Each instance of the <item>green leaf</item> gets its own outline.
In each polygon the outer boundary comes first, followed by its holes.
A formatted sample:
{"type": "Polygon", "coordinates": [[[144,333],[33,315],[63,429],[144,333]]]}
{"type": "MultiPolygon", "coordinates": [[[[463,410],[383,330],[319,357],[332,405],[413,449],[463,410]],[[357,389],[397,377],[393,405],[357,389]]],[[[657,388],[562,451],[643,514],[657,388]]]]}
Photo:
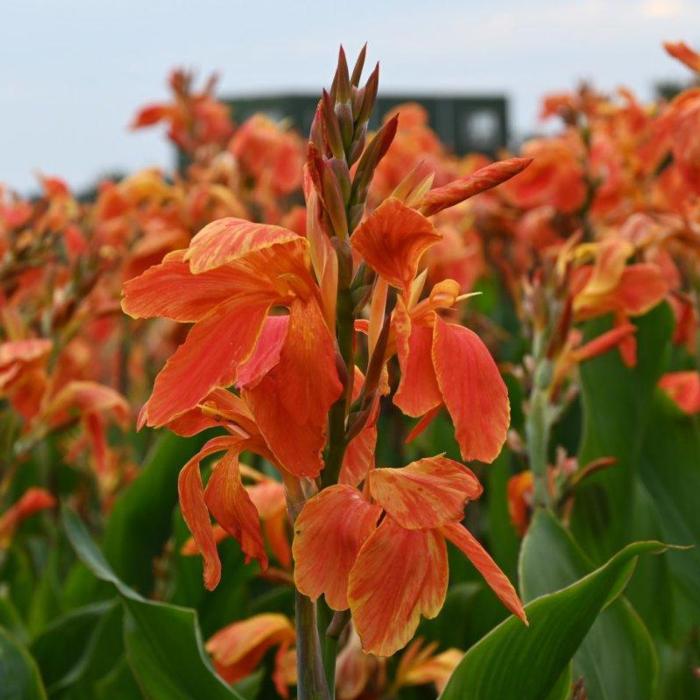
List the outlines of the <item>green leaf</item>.
{"type": "Polygon", "coordinates": [[[90,537],[82,523],[74,512],[64,507],[62,514],[63,524],[69,539],[79,557],[97,578],[113,585],[119,594],[127,612],[124,629],[124,638],[129,664],[145,696],[151,700],[198,700],[203,697],[212,700],[229,700],[240,697],[217,676],[204,649],[195,610],[147,600],[119,579],[90,537]]]}
{"type": "Polygon", "coordinates": [[[666,547],[658,542],[639,542],[627,546],[600,568],[563,590],[543,596],[529,603],[526,608],[530,624],[526,626],[512,615],[483,638],[467,652],[454,672],[441,696],[441,700],[494,700],[540,700],[547,697],[556,685],[601,610],[620,594],[633,571],[638,554],[661,551],[666,547]]]}
{"type": "MultiPolygon", "coordinates": [[[[171,533],[173,511],[177,502],[177,478],[180,470],[189,458],[197,452],[206,439],[205,434],[185,439],[170,433],[162,433],[152,448],[138,477],[117,499],[106,526],[103,541],[104,554],[117,576],[125,583],[147,595],[153,588],[153,561],[163,550],[165,544],[171,533]]],[[[65,594],[67,607],[77,607],[109,596],[84,566],[78,564],[71,572],[65,594]]]]}
{"type": "MultiPolygon", "coordinates": [[[[638,361],[636,367],[628,368],[622,362],[618,351],[613,350],[583,363],[580,368],[582,405],[584,421],[583,435],[578,457],[581,466],[599,457],[615,457],[617,461],[613,467],[599,472],[584,481],[578,488],[572,516],[572,532],[587,554],[600,563],[620,547],[636,537],[630,527],[634,510],[635,483],[646,428],[649,423],[651,404],[657,382],[665,366],[670,347],[670,338],[673,326],[673,316],[667,304],[662,303],[641,318],[635,319],[638,361]]],[[[595,337],[609,327],[609,320],[598,319],[586,325],[587,337],[595,337]]]]}
{"type": "MultiPolygon", "coordinates": [[[[668,563],[673,574],[691,599],[697,600],[697,595],[700,590],[700,509],[697,504],[700,491],[700,426],[697,419],[681,414],[674,404],[657,389],[652,406],[649,429],[641,452],[640,469],[641,480],[658,515],[658,521],[664,540],[695,547],[688,552],[669,552],[668,563]]],[[[700,625],[700,613],[695,622],[700,625]]]]}
{"type": "MultiPolygon", "coordinates": [[[[651,700],[656,686],[658,663],[652,640],[642,621],[629,603],[621,597],[600,613],[574,657],[574,677],[583,676],[589,700],[614,700],[624,697],[632,697],[636,700],[651,700]]],[[[520,584],[523,597],[526,601],[563,588],[590,572],[593,567],[570,535],[549,511],[537,511],[522,546],[520,564],[520,584]]]]}
{"type": "Polygon", "coordinates": [[[103,617],[116,606],[115,600],[90,605],[70,612],[52,622],[32,643],[30,649],[39,666],[44,682],[51,694],[56,687],[64,687],[88,653],[93,642],[94,633],[103,617]]]}
{"type": "Polygon", "coordinates": [[[36,664],[26,649],[19,644],[5,629],[0,627],[0,700],[46,700],[46,693],[36,664]]]}
{"type": "Polygon", "coordinates": [[[96,691],[95,695],[98,700],[140,700],[144,697],[125,658],[122,658],[114,667],[111,672],[99,681],[96,685],[96,691]]]}

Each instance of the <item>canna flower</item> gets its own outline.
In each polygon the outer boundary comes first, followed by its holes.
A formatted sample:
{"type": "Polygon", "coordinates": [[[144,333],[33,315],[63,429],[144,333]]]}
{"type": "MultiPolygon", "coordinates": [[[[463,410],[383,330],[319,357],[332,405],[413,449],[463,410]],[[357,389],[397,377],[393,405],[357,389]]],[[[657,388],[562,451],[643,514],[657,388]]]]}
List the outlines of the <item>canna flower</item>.
{"type": "Polygon", "coordinates": [[[230,218],[216,221],[204,228],[192,240],[188,249],[169,254],[162,262],[124,285],[123,310],[137,319],[161,316],[183,323],[194,322],[185,342],[177,349],[156,378],[152,394],[140,413],[140,424],[159,428],[198,406],[214,389],[237,386],[276,462],[291,475],[317,477],[323,467],[320,452],[325,443],[326,414],[342,391],[336,368],[334,341],[321,310],[320,292],[309,271],[308,240],[287,229],[230,218]],[[286,311],[285,315],[272,315],[273,308],[286,311]]]}
{"type": "Polygon", "coordinates": [[[329,487],[307,501],[296,521],[293,548],[295,564],[295,584],[300,591],[315,601],[322,593],[333,610],[350,609],[355,627],[361,639],[364,652],[388,657],[406,644],[414,634],[421,616],[434,618],[442,607],[447,590],[448,570],[446,542],[450,541],[467,556],[507,608],[526,621],[524,609],[511,583],[479,543],[461,523],[465,503],[479,497],[483,489],[474,474],[466,467],[442,456],[418,460],[403,468],[372,470],[368,476],[364,493],[344,483],[329,487]]]}
{"type": "MultiPolygon", "coordinates": [[[[594,253],[595,261],[593,265],[587,264],[574,269],[571,280],[572,307],[575,319],[582,320],[612,313],[615,326],[622,327],[628,325],[628,318],[644,314],[663,300],[669,292],[668,282],[658,266],[652,263],[634,263],[627,266],[627,259],[634,253],[635,247],[629,242],[620,238],[609,238],[599,243],[580,245],[575,255],[594,253]]],[[[628,367],[636,364],[636,342],[631,334],[620,345],[621,356],[628,367]]]]}
{"type": "Polygon", "coordinates": [[[439,695],[444,688],[451,674],[464,656],[464,651],[455,648],[451,648],[436,654],[435,652],[438,646],[435,642],[425,645],[422,639],[416,638],[406,650],[402,656],[396,671],[396,676],[393,687],[401,687],[423,685],[433,683],[439,695]]]}
{"type": "Polygon", "coordinates": [[[29,488],[15,503],[0,516],[0,549],[7,547],[16,529],[22,521],[42,510],[53,508],[56,503],[55,499],[47,490],[40,488],[29,488]]]}
{"type": "MultiPolygon", "coordinates": [[[[506,387],[487,348],[475,333],[462,326],[443,320],[437,311],[451,308],[458,300],[459,284],[452,280],[445,280],[435,285],[427,297],[419,301],[421,279],[416,280],[421,256],[442,238],[427,217],[393,197],[384,201],[357,229],[351,239],[352,248],[390,285],[401,290],[392,317],[393,344],[401,369],[401,379],[393,401],[405,414],[430,420],[442,406],[446,407],[455,425],[457,441],[464,459],[489,462],[496,458],[506,438],[510,412],[506,387]]],[[[429,209],[453,200],[453,190],[445,195],[439,194],[427,200],[429,209]]]]}
{"type": "Polygon", "coordinates": [[[659,386],[664,392],[678,407],[683,412],[690,415],[700,413],[700,372],[694,371],[684,371],[670,372],[663,375],[659,381],[659,386]]]}
{"type": "Polygon", "coordinates": [[[289,619],[282,614],[264,613],[230,624],[217,632],[206,642],[206,650],[211,656],[217,673],[229,683],[233,684],[251,674],[257,667],[268,650],[278,647],[275,659],[275,670],[272,677],[279,695],[285,698],[289,696],[287,685],[294,684],[295,678],[290,676],[285,658],[295,640],[295,631],[289,619]]]}

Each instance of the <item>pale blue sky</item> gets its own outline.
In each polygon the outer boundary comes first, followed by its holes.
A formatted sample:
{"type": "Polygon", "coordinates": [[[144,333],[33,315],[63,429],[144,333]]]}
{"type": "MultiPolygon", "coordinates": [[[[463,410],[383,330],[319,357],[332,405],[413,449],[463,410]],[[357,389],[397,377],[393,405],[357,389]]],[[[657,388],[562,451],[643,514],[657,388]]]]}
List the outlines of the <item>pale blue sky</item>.
{"type": "Polygon", "coordinates": [[[73,187],[84,187],[105,171],[155,165],[170,167],[172,152],[156,132],[129,133],[126,127],[137,106],[166,96],[165,77],[172,66],[196,67],[202,75],[217,69],[224,94],[319,88],[328,83],[340,41],[353,53],[367,40],[371,59],[382,62],[382,90],[506,92],[511,98],[513,127],[521,133],[535,129],[538,100],[543,91],[567,89],[586,77],[607,90],[624,83],[648,97],[653,81],[687,77],[659,48],[663,38],[700,43],[700,0],[493,0],[489,2],[422,0],[337,2],[314,0],[292,2],[196,0],[191,2],[154,0],[1,0],[0,5],[0,180],[24,192],[33,188],[35,171],[64,176],[73,187]]]}

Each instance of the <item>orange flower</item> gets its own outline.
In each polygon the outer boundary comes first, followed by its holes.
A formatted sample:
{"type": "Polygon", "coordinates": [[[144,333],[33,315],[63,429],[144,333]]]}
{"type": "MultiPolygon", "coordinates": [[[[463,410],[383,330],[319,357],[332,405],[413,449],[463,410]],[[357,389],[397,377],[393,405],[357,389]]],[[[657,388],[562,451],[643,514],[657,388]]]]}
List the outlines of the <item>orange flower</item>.
{"type": "Polygon", "coordinates": [[[505,440],[510,414],[506,387],[488,350],[475,333],[461,326],[443,321],[436,310],[451,308],[458,299],[459,286],[454,280],[445,280],[435,285],[426,299],[415,303],[415,297],[420,294],[420,281],[414,283],[421,255],[441,237],[426,217],[395,199],[389,199],[377,208],[354,233],[351,239],[352,246],[385,281],[401,290],[392,318],[392,346],[397,353],[401,370],[401,380],[393,401],[407,415],[432,417],[440,405],[445,405],[455,424],[457,440],[464,460],[494,461],[505,440]]]}
{"type": "Polygon", "coordinates": [[[513,476],[508,480],[507,489],[508,509],[509,515],[518,535],[522,537],[526,532],[529,525],[533,504],[533,473],[529,470],[525,470],[513,476]]]}
{"type": "Polygon", "coordinates": [[[475,538],[460,523],[465,502],[479,497],[482,489],[474,474],[458,462],[440,456],[416,461],[403,468],[370,471],[366,487],[368,498],[347,484],[329,487],[308,501],[296,521],[293,548],[295,563],[295,584],[300,591],[314,600],[324,593],[330,607],[337,610],[349,608],[365,652],[388,657],[407,643],[415,631],[421,615],[431,618],[437,615],[444,601],[448,575],[446,540],[450,541],[465,553],[507,607],[525,621],[525,613],[512,585],[475,538]]]}
{"type": "MultiPolygon", "coordinates": [[[[580,246],[581,251],[593,250],[596,263],[575,268],[571,280],[571,290],[574,314],[577,319],[587,319],[612,313],[615,325],[621,327],[628,325],[627,318],[644,314],[664,299],[669,291],[668,282],[658,266],[652,263],[635,263],[627,266],[626,261],[634,253],[634,246],[622,238],[609,238],[598,244],[580,246]]],[[[636,364],[636,340],[629,334],[619,345],[623,360],[629,366],[636,364]]]]}
{"type": "Polygon", "coordinates": [[[659,382],[659,386],[678,407],[684,412],[688,414],[693,414],[700,413],[700,372],[696,371],[680,371],[663,374],[659,382]]]}
{"type": "Polygon", "coordinates": [[[193,409],[216,388],[237,385],[254,418],[255,423],[279,465],[294,475],[316,477],[322,469],[320,452],[325,442],[326,414],[343,389],[337,377],[334,342],[320,309],[320,293],[308,270],[307,240],[289,230],[231,218],[214,221],[194,237],[187,250],[170,253],[163,262],[124,285],[123,309],[134,317],[164,316],[180,322],[194,322],[193,329],[156,378],[152,395],[141,412],[141,422],[157,428],[193,409]],[[287,307],[288,316],[269,316],[272,307],[287,307]]]}

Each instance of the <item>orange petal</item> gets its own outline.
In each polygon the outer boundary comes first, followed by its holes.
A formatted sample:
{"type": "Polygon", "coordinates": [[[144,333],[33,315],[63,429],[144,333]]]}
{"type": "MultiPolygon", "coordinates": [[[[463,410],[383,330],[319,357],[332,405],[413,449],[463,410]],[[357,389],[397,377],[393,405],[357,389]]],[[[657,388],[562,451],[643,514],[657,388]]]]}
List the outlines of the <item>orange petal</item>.
{"type": "Polygon", "coordinates": [[[187,462],[180,472],[178,480],[178,489],[180,505],[183,517],[195,541],[197,548],[204,558],[204,582],[207,589],[212,590],[218,585],[221,574],[221,565],[218,554],[213,530],[204,497],[204,489],[199,469],[201,460],[212,454],[229,449],[239,441],[228,437],[219,437],[208,441],[198,453],[187,462]]]}
{"type": "Polygon", "coordinates": [[[660,268],[654,264],[646,263],[638,263],[625,268],[614,296],[620,308],[626,313],[633,316],[644,314],[663,300],[669,290],[669,285],[660,268]]]}
{"type": "Polygon", "coordinates": [[[426,194],[421,203],[420,209],[426,216],[430,216],[442,210],[453,206],[475,195],[494,187],[518,174],[532,162],[533,158],[513,158],[493,163],[479,169],[469,175],[432,190],[426,194]]]}
{"type": "Polygon", "coordinates": [[[215,633],[206,643],[206,649],[212,657],[218,672],[227,682],[232,683],[245,677],[255,670],[269,648],[274,646],[294,642],[295,634],[291,622],[283,615],[275,613],[263,613],[227,626],[215,633]]]}
{"type": "Polygon", "coordinates": [[[267,543],[271,552],[282,567],[286,569],[291,569],[292,557],[288,527],[288,519],[286,510],[281,510],[275,515],[263,521],[263,529],[267,543]]]}
{"type": "Polygon", "coordinates": [[[201,275],[193,275],[187,263],[182,260],[182,252],[178,251],[177,255],[169,254],[160,265],[153,265],[139,276],[125,282],[123,289],[122,310],[133,318],[165,317],[180,322],[195,322],[207,315],[218,304],[241,292],[241,283],[229,268],[213,270],[201,275]]]}
{"type": "Polygon", "coordinates": [[[490,462],[497,457],[506,438],[510,417],[510,408],[506,386],[490,353],[478,336],[470,330],[458,325],[447,323],[437,316],[434,329],[433,358],[436,375],[445,404],[455,426],[455,433],[463,459],[490,462]]]}
{"type": "Polygon", "coordinates": [[[335,345],[318,304],[297,299],[291,304],[287,335],[278,363],[253,387],[243,389],[243,395],[251,409],[262,435],[281,466],[291,474],[316,478],[322,469],[321,451],[325,443],[328,410],[343,391],[337,374],[335,345]]]}
{"type": "Polygon", "coordinates": [[[346,485],[335,485],[325,489],[306,502],[294,525],[293,553],[295,564],[294,579],[298,589],[314,601],[323,593],[327,603],[333,610],[343,610],[349,607],[347,595],[348,577],[362,545],[372,532],[381,513],[381,507],[371,504],[355,489],[346,485]]]}
{"type": "Polygon", "coordinates": [[[279,362],[280,355],[287,333],[289,316],[271,316],[266,319],[254,350],[252,354],[239,368],[236,379],[236,385],[240,388],[253,386],[279,362]]]}
{"type": "Polygon", "coordinates": [[[197,275],[239,259],[251,253],[278,245],[283,245],[291,242],[297,245],[307,245],[306,240],[293,231],[274,225],[255,223],[242,219],[230,217],[217,220],[207,225],[193,237],[184,259],[189,261],[192,272],[197,275]]]}
{"type": "Polygon", "coordinates": [[[377,428],[375,424],[368,424],[351,440],[346,448],[339,477],[339,483],[356,486],[365,479],[369,471],[374,468],[377,436],[377,428]]]}
{"type": "Polygon", "coordinates": [[[192,328],[186,340],[171,357],[156,378],[152,394],[143,410],[146,423],[153,427],[159,427],[200,403],[214,388],[230,386],[234,381],[239,365],[249,357],[254,348],[270,305],[269,298],[261,296],[239,296],[217,307],[192,328]]]}
{"type": "Polygon", "coordinates": [[[348,595],[353,620],[365,652],[381,656],[390,656],[407,643],[415,633],[421,614],[431,619],[438,614],[444,602],[448,581],[448,565],[445,540],[436,530],[408,530],[401,527],[387,515],[378,528],[365,542],[350,573],[348,595]]]}
{"type": "Polygon", "coordinates": [[[44,411],[44,418],[54,417],[61,413],[73,408],[83,414],[112,411],[116,419],[123,424],[127,421],[130,412],[128,403],[122,395],[111,387],[91,381],[71,381],[62,388],[51,401],[44,411]]]}
{"type": "Polygon", "coordinates": [[[41,357],[49,354],[52,347],[52,341],[47,339],[25,339],[27,340],[11,341],[0,344],[0,368],[15,362],[30,362],[41,357]]]}
{"type": "Polygon", "coordinates": [[[23,494],[11,507],[6,510],[0,518],[0,547],[2,547],[7,539],[11,536],[18,524],[25,519],[44,509],[53,508],[56,503],[54,496],[44,489],[35,487],[27,489],[23,494]]]}
{"type": "Polygon", "coordinates": [[[697,371],[680,371],[663,374],[659,382],[659,386],[678,406],[683,412],[690,414],[694,414],[700,412],[700,373],[697,371]]]}
{"type": "Polygon", "coordinates": [[[688,46],[685,42],[664,42],[663,46],[668,54],[684,64],[693,71],[700,72],[700,54],[699,54],[688,46]]]}
{"type": "Polygon", "coordinates": [[[451,521],[462,520],[465,502],[479,498],[483,489],[474,473],[462,464],[442,456],[419,459],[403,468],[373,470],[369,476],[369,489],[374,500],[402,527],[409,529],[425,529],[438,527],[451,521]]]}
{"type": "Polygon", "coordinates": [[[407,289],[415,276],[421,256],[431,246],[441,239],[440,235],[429,220],[418,212],[406,206],[397,199],[389,198],[370,214],[356,230],[351,239],[352,248],[363,257],[365,261],[389,283],[402,289],[407,289]]]}
{"type": "Polygon", "coordinates": [[[267,568],[268,561],[263,542],[258,513],[256,508],[241,481],[238,460],[238,452],[229,450],[224,457],[216,464],[208,481],[204,497],[207,508],[226,532],[237,540],[246,556],[246,563],[252,558],[257,559],[263,569],[267,568]]]}
{"type": "Polygon", "coordinates": [[[452,523],[439,528],[445,537],[464,553],[484,578],[486,582],[507,608],[527,624],[526,613],[514,587],[506,576],[483,547],[463,525],[456,523],[452,523]]]}
{"type": "Polygon", "coordinates": [[[428,326],[412,323],[403,301],[399,297],[392,317],[393,326],[396,336],[396,345],[401,374],[400,382],[393,398],[394,404],[399,407],[404,414],[415,417],[425,414],[441,404],[443,400],[433,366],[432,352],[433,330],[428,326]]]}

